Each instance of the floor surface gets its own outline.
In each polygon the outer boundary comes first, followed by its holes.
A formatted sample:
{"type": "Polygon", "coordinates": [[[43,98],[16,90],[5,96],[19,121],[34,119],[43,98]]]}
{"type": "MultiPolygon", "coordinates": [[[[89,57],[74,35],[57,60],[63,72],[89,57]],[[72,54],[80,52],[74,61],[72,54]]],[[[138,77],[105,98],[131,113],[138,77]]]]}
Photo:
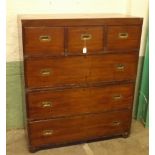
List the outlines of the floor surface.
{"type": "Polygon", "coordinates": [[[27,147],[27,145],[25,137],[24,130],[20,129],[7,131],[7,155],[58,155],[147,155],[149,154],[148,129],[144,128],[142,124],[140,122],[133,120],[132,124],[131,133],[129,137],[127,138],[119,138],[101,141],[89,143],[79,144],[81,145],[75,145],[64,147],[50,149],[39,151],[35,153],[29,153],[27,147]]]}

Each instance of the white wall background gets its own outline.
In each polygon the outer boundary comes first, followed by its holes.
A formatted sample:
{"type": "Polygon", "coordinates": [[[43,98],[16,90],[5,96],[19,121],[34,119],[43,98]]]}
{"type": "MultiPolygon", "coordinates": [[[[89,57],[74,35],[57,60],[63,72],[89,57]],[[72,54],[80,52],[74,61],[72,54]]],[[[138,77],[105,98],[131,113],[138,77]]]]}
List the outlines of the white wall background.
{"type": "Polygon", "coordinates": [[[7,53],[6,58],[7,56],[7,62],[12,61],[17,61],[21,60],[19,49],[18,32],[17,15],[20,14],[41,14],[72,13],[104,13],[114,13],[129,14],[141,17],[144,17],[143,33],[142,38],[142,44],[141,48],[140,53],[142,56],[145,46],[145,38],[148,20],[148,0],[7,0],[7,53]]]}

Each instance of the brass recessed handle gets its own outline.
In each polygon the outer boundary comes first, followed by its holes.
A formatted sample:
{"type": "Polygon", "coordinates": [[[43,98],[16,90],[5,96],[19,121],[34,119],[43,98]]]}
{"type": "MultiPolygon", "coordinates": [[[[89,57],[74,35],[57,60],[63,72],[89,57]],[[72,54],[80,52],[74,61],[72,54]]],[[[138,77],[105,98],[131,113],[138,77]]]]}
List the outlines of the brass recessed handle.
{"type": "Polygon", "coordinates": [[[53,134],[53,130],[44,130],[42,133],[43,136],[51,136],[53,134]]]}
{"type": "Polygon", "coordinates": [[[119,39],[127,39],[128,37],[128,33],[126,32],[122,33],[119,33],[118,36],[119,39]]]}
{"type": "Polygon", "coordinates": [[[112,126],[118,126],[122,123],[119,121],[113,121],[112,124],[112,126]]]}
{"type": "Polygon", "coordinates": [[[39,37],[40,42],[50,42],[51,40],[51,36],[47,35],[43,35],[39,37]]]}
{"type": "Polygon", "coordinates": [[[122,95],[120,94],[116,95],[114,95],[113,98],[115,100],[121,100],[122,99],[122,95]]]}
{"type": "Polygon", "coordinates": [[[51,73],[52,72],[51,69],[45,68],[43,69],[41,69],[40,72],[41,76],[49,76],[51,73]]]}
{"type": "Polygon", "coordinates": [[[116,70],[119,71],[124,71],[125,65],[123,64],[117,64],[116,66],[116,70]]]}
{"type": "Polygon", "coordinates": [[[86,34],[81,34],[81,40],[86,40],[84,41],[88,40],[91,40],[92,39],[92,35],[88,33],[84,33],[86,34]]]}
{"type": "Polygon", "coordinates": [[[44,101],[41,103],[43,108],[53,107],[52,106],[52,102],[50,101],[44,101]]]}

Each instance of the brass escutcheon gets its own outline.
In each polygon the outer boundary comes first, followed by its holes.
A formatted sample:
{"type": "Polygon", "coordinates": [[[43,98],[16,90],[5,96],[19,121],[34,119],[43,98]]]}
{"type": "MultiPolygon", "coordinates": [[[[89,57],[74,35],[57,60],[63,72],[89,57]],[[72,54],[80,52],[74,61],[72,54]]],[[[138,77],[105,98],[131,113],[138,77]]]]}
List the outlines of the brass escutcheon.
{"type": "Polygon", "coordinates": [[[122,33],[119,33],[118,36],[119,39],[127,39],[128,37],[128,33],[126,32],[122,33]]]}
{"type": "Polygon", "coordinates": [[[47,35],[43,35],[39,37],[40,42],[50,42],[51,40],[51,36],[47,35]]]}
{"type": "Polygon", "coordinates": [[[51,73],[51,69],[45,68],[43,69],[41,69],[40,72],[41,76],[49,76],[51,73]]]}
{"type": "Polygon", "coordinates": [[[44,101],[41,103],[43,108],[52,107],[52,102],[50,101],[44,101]]]}
{"type": "Polygon", "coordinates": [[[43,136],[51,136],[53,134],[53,130],[44,130],[42,133],[43,136]]]}
{"type": "Polygon", "coordinates": [[[122,99],[122,95],[120,94],[116,95],[114,95],[113,98],[114,100],[118,100],[122,99]]]}
{"type": "Polygon", "coordinates": [[[116,70],[119,71],[124,71],[125,65],[123,64],[117,64],[116,66],[116,70]]]}
{"type": "Polygon", "coordinates": [[[86,40],[84,41],[88,40],[91,40],[92,39],[92,35],[87,33],[83,34],[81,34],[81,40],[86,40]]]}

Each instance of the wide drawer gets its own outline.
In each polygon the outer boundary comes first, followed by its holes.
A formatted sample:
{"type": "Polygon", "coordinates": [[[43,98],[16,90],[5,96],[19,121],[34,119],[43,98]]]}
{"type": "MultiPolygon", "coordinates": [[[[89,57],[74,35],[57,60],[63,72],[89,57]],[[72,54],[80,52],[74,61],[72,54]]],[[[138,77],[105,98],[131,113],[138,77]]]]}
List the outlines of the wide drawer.
{"type": "Polygon", "coordinates": [[[87,113],[92,113],[109,111],[123,109],[131,109],[132,107],[134,88],[134,83],[129,83],[131,84],[111,85],[97,87],[77,88],[71,89],[67,89],[54,91],[48,91],[32,92],[27,94],[28,119],[31,120],[35,120],[51,118],[75,115],[87,113]]]}
{"type": "Polygon", "coordinates": [[[141,30],[141,26],[108,26],[107,35],[107,50],[129,50],[133,49],[134,50],[138,50],[140,45],[141,30]]]}
{"type": "Polygon", "coordinates": [[[116,112],[104,113],[97,114],[93,114],[66,118],[56,119],[47,120],[35,122],[30,122],[28,125],[30,142],[31,146],[35,147],[45,145],[66,144],[66,143],[83,141],[91,139],[98,138],[106,136],[120,135],[129,130],[131,118],[131,111],[120,111],[116,112]]]}
{"type": "Polygon", "coordinates": [[[26,87],[29,88],[52,87],[72,85],[76,85],[88,83],[101,82],[121,81],[124,80],[135,80],[136,76],[137,64],[138,55],[134,54],[122,54],[118,55],[112,54],[104,54],[106,55],[90,56],[74,56],[68,57],[50,58],[42,59],[44,58],[33,59],[29,59],[25,60],[25,67],[26,87]]]}
{"type": "Polygon", "coordinates": [[[29,55],[33,55],[31,56],[38,55],[64,55],[64,28],[58,27],[25,27],[23,31],[24,50],[24,54],[29,55]]]}
{"type": "Polygon", "coordinates": [[[100,52],[104,50],[104,36],[103,32],[104,28],[101,26],[96,26],[92,27],[90,26],[87,26],[83,27],[69,27],[68,30],[68,39],[67,50],[68,54],[85,54],[83,50],[84,47],[88,48],[87,49],[86,53],[93,53],[100,52]]]}

